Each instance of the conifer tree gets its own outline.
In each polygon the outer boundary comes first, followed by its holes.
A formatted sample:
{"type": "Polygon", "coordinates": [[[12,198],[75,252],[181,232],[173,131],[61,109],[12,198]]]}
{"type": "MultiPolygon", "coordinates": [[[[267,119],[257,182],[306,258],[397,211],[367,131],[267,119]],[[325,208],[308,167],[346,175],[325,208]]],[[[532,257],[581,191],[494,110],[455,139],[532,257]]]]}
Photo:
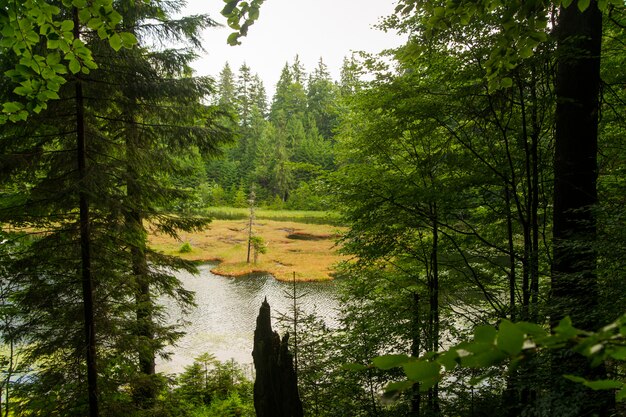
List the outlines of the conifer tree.
{"type": "Polygon", "coordinates": [[[337,124],[337,114],[334,106],[337,99],[336,85],[332,82],[328,68],[320,57],[317,67],[309,78],[307,92],[307,107],[308,113],[312,116],[318,131],[325,139],[330,139],[337,124]]]}
{"type": "Polygon", "coordinates": [[[234,74],[228,62],[226,62],[218,77],[218,84],[217,89],[218,103],[228,109],[235,109],[236,98],[235,79],[234,74]]]}
{"type": "MultiPolygon", "coordinates": [[[[206,219],[194,219],[171,215],[161,210],[173,199],[186,198],[184,192],[167,187],[162,181],[178,169],[175,152],[181,153],[193,143],[208,154],[215,151],[217,143],[229,135],[214,122],[215,112],[199,102],[211,92],[211,79],[190,79],[188,64],[194,55],[188,51],[151,51],[143,47],[116,53],[93,32],[75,25],[102,65],[99,69],[81,77],[81,92],[68,86],[61,90],[63,100],[56,102],[38,116],[37,123],[15,128],[2,144],[5,159],[20,153],[30,155],[13,167],[11,180],[29,177],[29,185],[3,202],[1,213],[6,224],[31,227],[35,232],[32,242],[20,239],[20,250],[10,259],[9,270],[19,289],[12,297],[22,309],[22,331],[34,369],[31,378],[26,382],[23,406],[35,413],[71,415],[98,414],[99,408],[106,414],[120,414],[122,405],[116,393],[120,383],[130,384],[137,406],[148,408],[155,398],[154,356],[181,333],[175,328],[166,326],[156,301],[159,295],[173,296],[184,306],[190,306],[191,296],[170,273],[171,269],[193,269],[192,265],[150,251],[146,245],[147,232],[145,220],[158,230],[174,235],[178,229],[192,230],[205,224],[206,219]],[[76,325],[82,312],[88,316],[78,283],[89,283],[85,271],[89,272],[92,282],[93,312],[86,343],[76,325]],[[89,381],[89,403],[83,390],[84,371],[82,353],[97,348],[100,382],[89,381]],[[84,149],[84,164],[76,165],[74,140],[83,129],[85,134],[77,149],[84,149]],[[56,392],[67,401],[60,403],[40,392],[56,392]],[[79,206],[89,208],[89,218],[77,215],[79,206]],[[67,103],[76,103],[76,113],[68,112],[67,103]],[[79,129],[67,129],[75,122],[79,129]]],[[[139,37],[166,34],[197,44],[197,30],[213,23],[205,15],[171,21],[165,3],[121,3],[125,26],[139,37]]]]}

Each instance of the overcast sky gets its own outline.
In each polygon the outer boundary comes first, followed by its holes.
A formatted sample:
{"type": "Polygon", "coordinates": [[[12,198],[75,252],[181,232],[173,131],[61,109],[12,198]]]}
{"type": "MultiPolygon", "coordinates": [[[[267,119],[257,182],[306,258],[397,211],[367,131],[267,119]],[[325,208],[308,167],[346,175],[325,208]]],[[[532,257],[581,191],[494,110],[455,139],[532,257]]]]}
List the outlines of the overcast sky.
{"type": "MultiPolygon", "coordinates": [[[[261,77],[270,97],[286,61],[292,62],[297,54],[308,72],[312,71],[321,57],[328,66],[333,78],[337,79],[343,58],[350,55],[352,51],[378,52],[386,48],[398,46],[403,40],[395,34],[382,32],[373,27],[381,17],[391,14],[395,6],[395,0],[266,0],[261,9],[260,19],[250,28],[248,36],[242,39],[242,46],[227,46],[226,39],[231,30],[227,27],[207,29],[204,35],[206,53],[194,65],[198,74],[217,76],[227,61],[235,73],[244,62],[261,77]]],[[[225,25],[225,19],[219,14],[224,4],[223,0],[188,0],[184,14],[208,14],[217,21],[225,25]]]]}

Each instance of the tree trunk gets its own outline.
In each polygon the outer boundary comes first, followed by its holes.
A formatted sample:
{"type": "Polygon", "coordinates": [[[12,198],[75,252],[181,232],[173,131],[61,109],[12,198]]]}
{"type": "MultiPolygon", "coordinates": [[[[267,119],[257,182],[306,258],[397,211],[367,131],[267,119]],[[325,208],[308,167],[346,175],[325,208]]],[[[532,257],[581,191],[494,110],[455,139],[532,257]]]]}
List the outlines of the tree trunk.
{"type": "Polygon", "coordinates": [[[137,116],[133,116],[134,106],[130,106],[126,109],[131,125],[125,141],[127,162],[126,173],[127,177],[126,186],[129,211],[125,215],[125,225],[132,235],[129,242],[132,270],[132,277],[134,281],[137,328],[136,335],[138,344],[137,349],[140,377],[133,393],[135,403],[141,409],[146,409],[152,406],[157,394],[154,383],[153,377],[156,373],[154,341],[153,308],[153,302],[151,294],[149,270],[146,255],[146,237],[147,233],[144,227],[140,205],[143,200],[141,186],[137,183],[139,176],[135,167],[139,162],[136,154],[141,151],[140,133],[135,124],[137,116]]]}
{"type": "MultiPolygon", "coordinates": [[[[418,292],[413,292],[412,297],[412,303],[411,342],[411,356],[416,358],[420,356],[421,342],[421,338],[420,309],[419,305],[420,301],[418,292]]],[[[410,415],[414,417],[420,417],[421,399],[420,386],[419,382],[412,385],[411,400],[411,404],[410,415]]]]}
{"type": "Polygon", "coordinates": [[[516,289],[517,283],[515,251],[514,240],[513,222],[511,208],[511,199],[510,194],[511,192],[509,184],[505,184],[505,197],[506,213],[507,233],[509,268],[509,273],[508,280],[510,320],[515,321],[517,316],[516,295],[516,289]]]}
{"type": "MultiPolygon", "coordinates": [[[[556,92],[557,96],[554,177],[553,250],[552,277],[551,322],[554,327],[564,316],[570,316],[577,327],[588,330],[595,330],[600,324],[598,305],[598,286],[596,272],[596,253],[593,246],[596,236],[596,226],[592,209],[597,202],[597,150],[602,18],[595,0],[584,12],[580,12],[574,3],[566,8],[561,7],[558,19],[558,64],[556,80],[556,92]]],[[[553,358],[553,373],[556,378],[552,385],[552,392],[557,394],[553,406],[554,415],[593,415],[606,416],[610,415],[612,392],[594,392],[559,376],[565,374],[575,374],[592,379],[599,378],[605,373],[602,367],[592,369],[586,359],[579,355],[568,352],[556,352],[553,358]]]]}
{"type": "MultiPolygon", "coordinates": [[[[81,260],[82,293],[84,312],[84,324],[86,348],[89,412],[89,417],[95,417],[99,416],[98,404],[96,346],[93,292],[93,283],[91,267],[91,253],[90,216],[88,195],[85,190],[87,174],[87,168],[85,120],[83,91],[81,77],[77,75],[75,85],[77,148],[77,157],[79,181],[79,213],[81,260]]],[[[75,39],[80,39],[80,25],[77,8],[73,8],[74,34],[75,39]]]]}
{"type": "Polygon", "coordinates": [[[299,396],[293,362],[293,356],[288,350],[288,333],[281,340],[278,334],[271,329],[271,317],[269,304],[266,299],[261,306],[254,335],[254,346],[252,354],[256,371],[256,377],[254,385],[254,403],[257,417],[303,417],[303,412],[302,404],[299,396]]]}
{"type": "MultiPolygon", "coordinates": [[[[438,260],[439,242],[438,219],[438,208],[436,203],[433,203],[431,207],[432,217],[432,235],[431,262],[431,274],[432,274],[429,291],[429,298],[431,322],[431,342],[430,351],[435,352],[439,351],[439,336],[440,326],[439,303],[439,275],[438,260]]],[[[431,415],[436,416],[440,414],[439,391],[439,386],[437,382],[433,387],[429,389],[429,403],[431,415]]]]}

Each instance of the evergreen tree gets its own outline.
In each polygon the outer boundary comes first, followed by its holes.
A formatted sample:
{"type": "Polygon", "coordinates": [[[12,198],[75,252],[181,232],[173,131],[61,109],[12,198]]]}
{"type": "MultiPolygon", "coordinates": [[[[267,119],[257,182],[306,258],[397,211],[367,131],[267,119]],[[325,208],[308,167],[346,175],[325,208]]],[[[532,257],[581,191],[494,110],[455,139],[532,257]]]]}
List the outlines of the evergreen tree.
{"type": "Polygon", "coordinates": [[[254,86],[253,81],[253,77],[251,73],[251,69],[244,63],[239,69],[236,86],[236,96],[237,110],[240,120],[240,125],[245,129],[250,127],[250,119],[255,99],[253,91],[254,86]]]}
{"type": "Polygon", "coordinates": [[[237,98],[234,74],[228,62],[226,62],[218,77],[217,95],[220,105],[228,109],[235,109],[235,105],[237,98]]]}
{"type": "Polygon", "coordinates": [[[360,79],[361,70],[357,61],[353,55],[350,58],[344,57],[340,73],[339,87],[340,91],[343,96],[349,96],[359,90],[362,85],[362,81],[360,79]]]}
{"type": "MultiPolygon", "coordinates": [[[[2,214],[6,224],[32,227],[36,233],[32,243],[20,238],[20,250],[9,262],[11,279],[20,285],[12,298],[23,314],[20,318],[30,360],[35,366],[30,379],[23,384],[24,407],[34,414],[86,415],[83,351],[90,352],[88,363],[98,362],[100,379],[97,386],[90,367],[89,404],[90,415],[121,413],[124,401],[116,394],[119,384],[131,384],[135,402],[142,408],[150,407],[155,397],[154,355],[181,333],[177,329],[167,326],[156,302],[158,296],[171,295],[188,307],[192,297],[168,271],[180,268],[194,270],[192,265],[151,252],[146,246],[146,219],[159,230],[175,235],[177,229],[193,230],[203,225],[205,220],[173,216],[161,210],[173,198],[183,198],[185,193],[163,186],[163,179],[178,169],[171,153],[184,151],[191,142],[208,152],[214,151],[216,143],[227,134],[210,121],[213,117],[212,110],[199,103],[211,90],[211,80],[185,78],[192,55],[186,50],[153,52],[141,47],[116,53],[94,33],[83,29],[82,36],[102,64],[100,68],[60,91],[65,98],[38,116],[38,123],[26,125],[6,136],[2,150],[5,157],[25,152],[33,156],[13,170],[11,180],[26,176],[32,179],[28,187],[4,202],[2,214]],[[88,338],[84,341],[75,325],[84,312],[88,338]],[[77,137],[84,156],[73,160],[77,137]],[[60,403],[40,392],[56,393],[67,401],[60,403]],[[89,314],[89,300],[82,294],[93,294],[93,314],[89,314]],[[67,103],[76,103],[76,113],[68,112],[67,103]],[[78,135],[65,127],[76,122],[78,135]],[[88,285],[91,280],[91,289],[81,290],[81,283],[88,285]],[[198,120],[210,120],[207,125],[199,125],[198,120]],[[35,140],[22,141],[23,134],[35,140]]],[[[178,38],[197,42],[196,32],[213,22],[205,16],[170,21],[163,4],[125,3],[121,9],[125,25],[139,37],[170,33],[185,34],[178,38]],[[151,23],[139,25],[145,19],[151,23]]]]}
{"type": "Polygon", "coordinates": [[[335,85],[332,81],[327,66],[320,57],[317,67],[311,75],[308,82],[307,101],[308,114],[313,117],[317,129],[324,139],[330,139],[337,124],[337,113],[334,107],[337,100],[337,91],[335,85]]]}
{"type": "Polygon", "coordinates": [[[251,99],[252,103],[258,110],[261,116],[265,117],[267,113],[268,109],[267,100],[267,94],[263,83],[257,73],[252,78],[251,99]]]}
{"type": "Polygon", "coordinates": [[[270,114],[270,121],[277,122],[278,113],[282,112],[284,117],[288,120],[294,118],[302,118],[306,111],[306,94],[303,82],[304,72],[298,60],[290,67],[286,62],[276,86],[276,91],[271,105],[270,114]]]}

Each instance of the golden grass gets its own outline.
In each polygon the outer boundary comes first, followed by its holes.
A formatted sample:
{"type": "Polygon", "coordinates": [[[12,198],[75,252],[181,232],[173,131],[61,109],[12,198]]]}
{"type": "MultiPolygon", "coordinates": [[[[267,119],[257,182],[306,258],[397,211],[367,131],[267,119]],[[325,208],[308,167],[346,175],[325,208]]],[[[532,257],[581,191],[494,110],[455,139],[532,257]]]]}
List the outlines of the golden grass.
{"type": "Polygon", "coordinates": [[[259,254],[257,264],[253,264],[253,254],[251,254],[251,264],[246,263],[248,233],[246,220],[214,220],[206,230],[191,234],[181,234],[181,242],[164,235],[150,235],[149,244],[152,248],[167,254],[179,256],[184,259],[199,261],[221,261],[213,270],[214,273],[227,276],[237,276],[253,272],[266,272],[281,280],[292,280],[295,271],[296,280],[303,281],[331,280],[334,265],[345,258],[337,253],[335,238],[341,229],[336,226],[265,220],[257,220],[253,228],[255,234],[262,237],[267,247],[267,254],[259,254]],[[190,242],[193,251],[180,254],[179,249],[184,242],[190,242]]]}

